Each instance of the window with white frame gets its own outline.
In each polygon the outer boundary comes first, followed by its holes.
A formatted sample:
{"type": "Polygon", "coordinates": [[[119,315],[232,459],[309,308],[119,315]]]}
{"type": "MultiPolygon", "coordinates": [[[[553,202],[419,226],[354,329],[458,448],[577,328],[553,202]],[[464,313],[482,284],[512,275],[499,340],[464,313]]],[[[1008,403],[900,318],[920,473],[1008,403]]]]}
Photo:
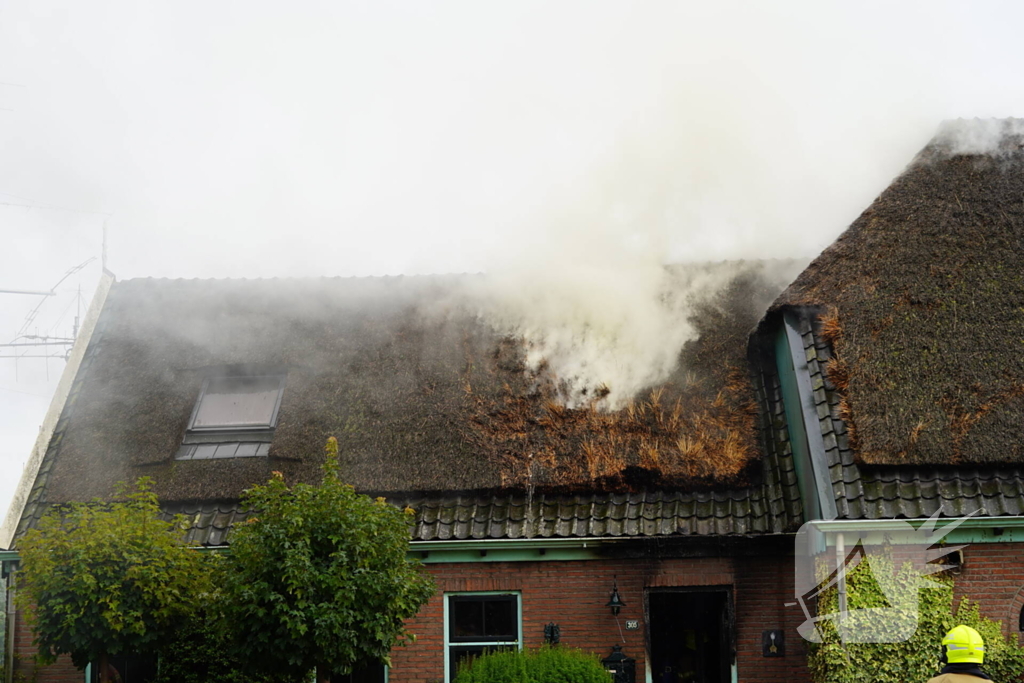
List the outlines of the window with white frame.
{"type": "Polygon", "coordinates": [[[446,681],[452,681],[457,673],[460,662],[488,651],[503,649],[519,649],[521,645],[521,609],[520,594],[515,592],[480,592],[476,593],[454,593],[445,595],[446,649],[446,681]]]}

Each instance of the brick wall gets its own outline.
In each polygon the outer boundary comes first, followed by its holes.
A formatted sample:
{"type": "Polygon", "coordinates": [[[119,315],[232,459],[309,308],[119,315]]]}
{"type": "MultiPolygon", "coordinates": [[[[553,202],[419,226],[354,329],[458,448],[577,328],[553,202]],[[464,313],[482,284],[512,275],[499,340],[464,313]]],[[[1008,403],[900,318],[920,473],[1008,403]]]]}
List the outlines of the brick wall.
{"type": "Polygon", "coordinates": [[[1024,606],[1024,543],[999,543],[995,544],[973,544],[964,548],[964,565],[959,575],[954,575],[955,585],[954,597],[957,602],[965,596],[978,603],[982,615],[991,619],[1002,621],[1004,633],[1020,634],[1019,621],[1021,610],[1024,606]]]}
{"type": "Polygon", "coordinates": [[[792,559],[698,558],[691,559],[611,560],[567,562],[485,563],[453,565],[428,565],[440,589],[409,626],[418,637],[416,644],[394,651],[390,679],[392,683],[435,683],[444,677],[443,592],[513,590],[522,592],[523,636],[526,648],[543,645],[543,626],[551,621],[560,625],[562,644],[607,656],[615,643],[621,643],[619,624],[623,625],[624,652],[637,660],[638,681],[644,681],[645,666],[644,593],[647,588],[719,586],[734,590],[737,632],[737,659],[740,681],[808,681],[805,647],[795,630],[803,618],[798,607],[784,608],[785,601],[792,601],[792,559]],[[769,628],[786,630],[786,657],[762,658],[761,632],[769,628]],[[617,584],[625,605],[617,621],[605,606],[614,580],[617,584]],[[641,631],[624,631],[625,620],[640,620],[641,631]]]}
{"type": "Polygon", "coordinates": [[[85,679],[84,672],[76,669],[68,656],[61,656],[56,663],[46,666],[38,666],[33,662],[36,649],[33,645],[31,632],[24,620],[22,614],[18,613],[15,618],[14,631],[13,636],[15,657],[13,663],[14,681],[19,681],[22,676],[24,681],[43,683],[83,683],[85,679]]]}

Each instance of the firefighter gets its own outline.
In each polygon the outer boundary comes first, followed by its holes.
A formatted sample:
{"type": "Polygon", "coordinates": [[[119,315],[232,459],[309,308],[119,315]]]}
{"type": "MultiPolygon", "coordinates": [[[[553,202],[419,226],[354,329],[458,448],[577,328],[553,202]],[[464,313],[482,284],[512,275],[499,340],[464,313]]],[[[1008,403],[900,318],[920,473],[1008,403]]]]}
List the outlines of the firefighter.
{"type": "Polygon", "coordinates": [[[939,660],[943,666],[939,676],[930,679],[927,683],[977,683],[978,679],[991,680],[981,669],[984,658],[984,642],[980,634],[974,629],[964,625],[958,625],[948,632],[942,640],[942,653],[939,660]]]}

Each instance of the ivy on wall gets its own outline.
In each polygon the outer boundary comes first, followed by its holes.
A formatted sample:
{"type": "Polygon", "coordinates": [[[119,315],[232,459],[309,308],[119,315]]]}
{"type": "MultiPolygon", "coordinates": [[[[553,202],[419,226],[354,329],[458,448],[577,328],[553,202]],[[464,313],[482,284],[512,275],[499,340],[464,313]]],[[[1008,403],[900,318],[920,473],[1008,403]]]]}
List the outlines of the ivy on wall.
{"type": "MultiPolygon", "coordinates": [[[[964,624],[976,629],[984,638],[986,645],[984,669],[995,681],[1017,681],[1024,671],[1024,648],[1018,646],[1016,635],[1003,636],[1001,622],[981,617],[977,604],[965,597],[953,610],[953,578],[941,575],[923,580],[910,562],[896,570],[891,561],[876,557],[862,562],[847,575],[848,619],[878,618],[869,612],[858,613],[854,610],[884,607],[895,607],[897,620],[917,620],[917,627],[912,636],[903,642],[887,643],[842,643],[834,622],[825,620],[820,622],[822,642],[811,646],[808,663],[815,683],[905,683],[909,681],[925,681],[937,675],[940,669],[941,639],[955,625],[964,624]],[[893,606],[885,596],[894,592],[884,590],[876,577],[906,586],[920,585],[915,604],[893,606]]],[[[839,611],[838,591],[833,587],[820,594],[818,615],[834,614],[839,611]]]]}

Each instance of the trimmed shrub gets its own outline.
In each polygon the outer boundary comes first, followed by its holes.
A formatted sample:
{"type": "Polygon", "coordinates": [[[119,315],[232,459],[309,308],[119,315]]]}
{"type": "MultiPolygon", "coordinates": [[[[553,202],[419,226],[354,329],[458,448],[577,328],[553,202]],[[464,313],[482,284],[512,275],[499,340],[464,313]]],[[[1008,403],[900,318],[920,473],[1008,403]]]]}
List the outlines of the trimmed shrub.
{"type": "Polygon", "coordinates": [[[469,660],[460,667],[454,683],[611,683],[612,677],[604,668],[597,656],[574,649],[559,647],[544,647],[537,650],[516,650],[491,652],[469,660]]]}

